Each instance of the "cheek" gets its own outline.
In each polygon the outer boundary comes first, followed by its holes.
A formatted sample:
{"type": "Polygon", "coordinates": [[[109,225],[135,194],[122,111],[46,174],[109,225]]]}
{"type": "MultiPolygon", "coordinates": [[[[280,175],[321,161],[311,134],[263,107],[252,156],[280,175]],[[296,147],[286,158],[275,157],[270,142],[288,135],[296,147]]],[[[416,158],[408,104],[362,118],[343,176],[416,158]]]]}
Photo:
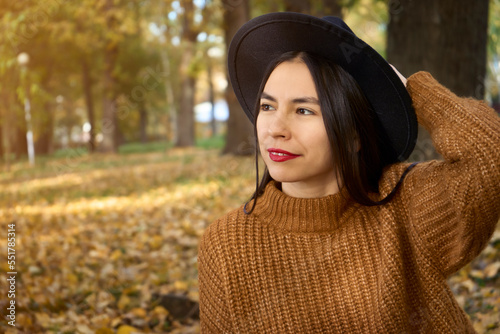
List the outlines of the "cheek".
{"type": "Polygon", "coordinates": [[[264,146],[263,146],[265,139],[265,135],[266,131],[264,131],[262,124],[262,122],[259,122],[260,117],[259,119],[258,117],[256,123],[257,143],[258,149],[262,158],[265,158],[264,153],[263,155],[264,150],[264,146]]]}
{"type": "Polygon", "coordinates": [[[330,148],[330,144],[326,130],[322,122],[322,121],[311,125],[306,128],[302,126],[300,133],[303,137],[302,141],[309,143],[312,148],[325,151],[330,148]]]}
{"type": "Polygon", "coordinates": [[[313,135],[306,139],[305,142],[309,143],[308,146],[310,150],[313,150],[315,155],[318,156],[321,161],[325,161],[330,162],[332,161],[332,150],[331,145],[325,130],[321,128],[319,131],[317,128],[313,135]]]}
{"type": "Polygon", "coordinates": [[[265,135],[267,132],[265,128],[265,123],[264,125],[262,121],[258,121],[262,119],[259,117],[256,122],[257,137],[259,142],[259,144],[261,144],[265,137],[265,135]]]}

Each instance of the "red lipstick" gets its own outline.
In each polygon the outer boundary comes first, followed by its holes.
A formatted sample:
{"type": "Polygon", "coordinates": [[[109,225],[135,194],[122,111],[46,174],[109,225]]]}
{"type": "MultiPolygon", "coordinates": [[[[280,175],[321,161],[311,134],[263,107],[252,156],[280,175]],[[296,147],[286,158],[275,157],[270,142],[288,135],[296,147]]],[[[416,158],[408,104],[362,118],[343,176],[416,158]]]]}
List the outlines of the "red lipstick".
{"type": "Polygon", "coordinates": [[[271,149],[268,149],[270,159],[273,161],[278,162],[282,162],[290,160],[296,158],[300,156],[281,149],[273,148],[269,148],[271,149]]]}

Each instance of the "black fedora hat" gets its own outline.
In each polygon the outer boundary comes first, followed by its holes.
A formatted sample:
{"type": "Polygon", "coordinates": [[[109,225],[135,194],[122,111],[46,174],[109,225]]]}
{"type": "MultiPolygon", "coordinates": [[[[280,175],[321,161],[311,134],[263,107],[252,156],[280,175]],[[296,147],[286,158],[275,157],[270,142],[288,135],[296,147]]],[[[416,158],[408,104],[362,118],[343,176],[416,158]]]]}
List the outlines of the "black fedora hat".
{"type": "Polygon", "coordinates": [[[247,116],[253,123],[258,91],[269,64],[283,53],[290,51],[305,51],[333,61],[353,76],[375,111],[387,136],[387,147],[381,148],[392,156],[391,162],[406,160],[415,146],[418,130],[416,115],[412,107],[412,101],[404,85],[386,60],[367,44],[358,38],[340,18],[331,16],[319,18],[303,14],[288,12],[281,12],[262,15],[247,22],[236,33],[230,45],[228,55],[228,69],[230,80],[237,98],[247,116]]]}

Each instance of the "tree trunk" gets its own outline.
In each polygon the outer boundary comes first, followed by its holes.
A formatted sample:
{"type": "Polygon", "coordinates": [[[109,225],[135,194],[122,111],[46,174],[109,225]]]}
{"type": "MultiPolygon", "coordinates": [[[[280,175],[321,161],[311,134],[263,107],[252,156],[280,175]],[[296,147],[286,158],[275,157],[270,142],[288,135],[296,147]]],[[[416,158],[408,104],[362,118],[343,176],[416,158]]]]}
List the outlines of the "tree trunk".
{"type": "Polygon", "coordinates": [[[12,109],[13,104],[12,101],[13,96],[5,90],[0,90],[0,102],[3,104],[1,108],[1,124],[3,141],[2,142],[2,150],[3,148],[2,157],[4,159],[6,167],[5,169],[8,173],[10,170],[10,165],[12,142],[12,116],[14,113],[12,109]]]}
{"type": "MultiPolygon", "coordinates": [[[[174,143],[177,137],[177,108],[174,96],[173,85],[171,77],[171,58],[169,57],[170,43],[168,42],[159,47],[163,70],[165,77],[164,84],[167,109],[167,114],[165,127],[167,131],[166,137],[167,141],[174,143]]],[[[162,1],[159,4],[158,9],[159,21],[161,21],[167,17],[170,10],[166,3],[162,1]]],[[[169,29],[165,29],[164,36],[163,36],[166,41],[170,41],[171,37],[169,29]]],[[[156,128],[158,126],[158,122],[154,122],[156,128]]],[[[156,118],[158,117],[154,116],[152,117],[156,118]]]]}
{"type": "Polygon", "coordinates": [[[285,7],[285,11],[289,11],[312,15],[318,17],[331,16],[335,16],[342,17],[342,7],[339,0],[285,0],[284,3],[285,7]]]}
{"type": "Polygon", "coordinates": [[[25,102],[21,102],[16,96],[12,105],[13,118],[12,116],[14,130],[12,134],[12,152],[15,156],[15,159],[19,159],[23,156],[28,156],[27,139],[27,127],[25,118],[24,103],[25,102]]]}
{"type": "Polygon", "coordinates": [[[140,101],[138,108],[139,106],[140,126],[140,139],[142,143],[146,143],[148,142],[147,133],[147,129],[148,117],[147,112],[144,101],[140,101]]]}
{"type": "Polygon", "coordinates": [[[7,156],[9,152],[9,140],[8,136],[10,120],[9,119],[10,110],[9,109],[10,104],[8,99],[9,95],[6,89],[0,89],[0,159],[6,162],[7,160],[7,156]]]}
{"type": "Polygon", "coordinates": [[[167,46],[162,47],[160,52],[162,61],[163,69],[167,77],[164,84],[165,86],[165,94],[167,102],[168,114],[166,127],[168,131],[167,134],[167,140],[171,142],[175,142],[177,137],[177,114],[176,103],[174,98],[174,94],[172,84],[170,77],[171,70],[170,61],[166,47],[167,46]]]}
{"type": "Polygon", "coordinates": [[[195,142],[194,125],[194,92],[195,80],[189,71],[194,54],[194,43],[188,40],[184,42],[183,57],[180,68],[181,82],[181,96],[179,113],[177,116],[177,139],[175,145],[177,147],[181,147],[194,146],[195,142]]]}
{"type": "MultiPolygon", "coordinates": [[[[142,143],[148,143],[147,131],[148,119],[148,115],[146,105],[146,101],[143,99],[138,100],[139,124],[139,132],[140,139],[142,143]]],[[[141,23],[141,12],[139,2],[134,2],[134,9],[135,21],[137,32],[135,37],[140,40],[143,35],[141,23]]]]}
{"type": "MultiPolygon", "coordinates": [[[[225,145],[222,154],[248,155],[253,154],[255,149],[254,144],[255,140],[253,126],[243,111],[235,95],[231,84],[228,77],[228,85],[225,92],[225,96],[229,110],[229,118],[227,122],[227,132],[225,145]]],[[[243,24],[249,20],[249,5],[248,0],[241,0],[241,5],[231,8],[225,8],[224,15],[225,39],[227,49],[231,40],[236,32],[243,24]]]]}
{"type": "Polygon", "coordinates": [[[195,142],[194,119],[194,94],[196,81],[194,75],[191,71],[191,67],[194,56],[197,32],[193,30],[194,20],[194,7],[193,0],[187,0],[183,1],[184,8],[182,36],[183,50],[183,58],[180,66],[181,88],[181,92],[180,109],[177,118],[177,137],[175,146],[178,147],[194,146],[195,142]]]}
{"type": "Polygon", "coordinates": [[[217,130],[216,126],[215,109],[215,91],[213,83],[213,78],[212,62],[208,55],[208,51],[206,54],[207,60],[207,74],[208,78],[209,96],[209,101],[211,105],[211,137],[215,137],[216,135],[217,130]]]}
{"type": "MultiPolygon", "coordinates": [[[[484,82],[486,70],[486,54],[488,15],[488,0],[422,0],[418,1],[406,0],[399,0],[397,6],[389,6],[390,20],[388,27],[387,54],[388,61],[394,65],[403,75],[408,76],[418,71],[423,70],[430,72],[438,81],[460,96],[471,96],[482,99],[484,95],[484,82]]],[[[409,160],[426,160],[439,157],[432,146],[429,134],[421,130],[415,151],[409,160]]]]}
{"type": "MultiPolygon", "coordinates": [[[[3,159],[4,157],[5,152],[4,147],[4,134],[5,136],[4,129],[5,128],[3,125],[5,122],[6,106],[5,103],[3,107],[0,107],[0,158],[3,159]]],[[[5,99],[0,94],[0,101],[5,101],[5,99]]]]}
{"type": "Polygon", "coordinates": [[[301,13],[306,14],[311,14],[311,7],[310,0],[286,0],[284,1],[285,7],[285,11],[301,13]]]}
{"type": "Polygon", "coordinates": [[[53,129],[54,125],[53,112],[54,112],[53,107],[50,102],[44,102],[44,114],[40,117],[43,117],[37,127],[40,134],[35,143],[35,151],[38,154],[50,154],[52,150],[53,129]]]}
{"type": "Polygon", "coordinates": [[[88,146],[89,153],[94,152],[96,147],[95,138],[95,116],[93,99],[92,90],[92,82],[90,73],[90,69],[85,55],[81,59],[82,65],[82,72],[83,90],[85,99],[85,103],[87,108],[87,113],[88,121],[90,125],[89,139],[88,146]]]}
{"type": "MultiPolygon", "coordinates": [[[[114,42],[108,40],[105,50],[105,55],[104,83],[105,89],[103,101],[103,118],[101,131],[103,135],[103,141],[101,145],[100,150],[104,152],[118,152],[119,141],[118,122],[116,111],[115,80],[113,73],[118,52],[118,48],[114,42]]],[[[113,30],[117,20],[112,15],[108,15],[107,20],[107,27],[111,30],[113,30]]],[[[113,7],[113,0],[106,0],[105,10],[110,12],[113,7]]]]}
{"type": "MultiPolygon", "coordinates": [[[[43,111],[45,112],[33,114],[33,119],[37,119],[36,124],[37,127],[35,131],[39,134],[34,144],[36,154],[44,154],[46,155],[52,153],[52,143],[54,131],[54,116],[55,112],[54,103],[46,100],[43,104],[43,111]]],[[[47,66],[45,75],[42,75],[41,84],[49,95],[53,95],[49,84],[53,73],[54,63],[51,61],[47,66]]]]}
{"type": "Polygon", "coordinates": [[[27,136],[26,138],[27,132],[26,125],[24,119],[24,115],[17,115],[17,120],[15,130],[15,136],[13,148],[17,160],[23,156],[28,156],[27,140],[27,136]]]}
{"type": "Polygon", "coordinates": [[[114,66],[114,59],[113,50],[107,50],[105,57],[105,77],[104,81],[105,87],[105,95],[103,99],[103,115],[101,131],[103,135],[103,140],[99,150],[106,152],[117,152],[118,148],[118,121],[116,113],[116,100],[114,97],[114,92],[115,81],[113,77],[112,70],[114,66]]]}
{"type": "Polygon", "coordinates": [[[342,7],[339,2],[341,1],[339,0],[322,0],[320,1],[319,10],[314,14],[319,17],[329,16],[333,16],[342,17],[342,7]]]}

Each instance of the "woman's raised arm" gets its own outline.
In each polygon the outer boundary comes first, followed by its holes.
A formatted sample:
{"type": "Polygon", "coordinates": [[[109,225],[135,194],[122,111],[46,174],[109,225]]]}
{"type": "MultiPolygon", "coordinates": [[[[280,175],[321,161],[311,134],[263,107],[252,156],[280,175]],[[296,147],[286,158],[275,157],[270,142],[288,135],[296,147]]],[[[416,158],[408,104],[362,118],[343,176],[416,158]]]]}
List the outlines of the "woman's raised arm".
{"type": "Polygon", "coordinates": [[[408,196],[408,213],[411,229],[422,242],[445,276],[452,274],[473,259],[484,249],[494,230],[500,214],[500,117],[482,101],[458,97],[437,82],[429,73],[419,72],[408,78],[407,88],[411,96],[418,120],[430,133],[435,147],[445,160],[419,164],[409,176],[403,196],[408,196]]]}

